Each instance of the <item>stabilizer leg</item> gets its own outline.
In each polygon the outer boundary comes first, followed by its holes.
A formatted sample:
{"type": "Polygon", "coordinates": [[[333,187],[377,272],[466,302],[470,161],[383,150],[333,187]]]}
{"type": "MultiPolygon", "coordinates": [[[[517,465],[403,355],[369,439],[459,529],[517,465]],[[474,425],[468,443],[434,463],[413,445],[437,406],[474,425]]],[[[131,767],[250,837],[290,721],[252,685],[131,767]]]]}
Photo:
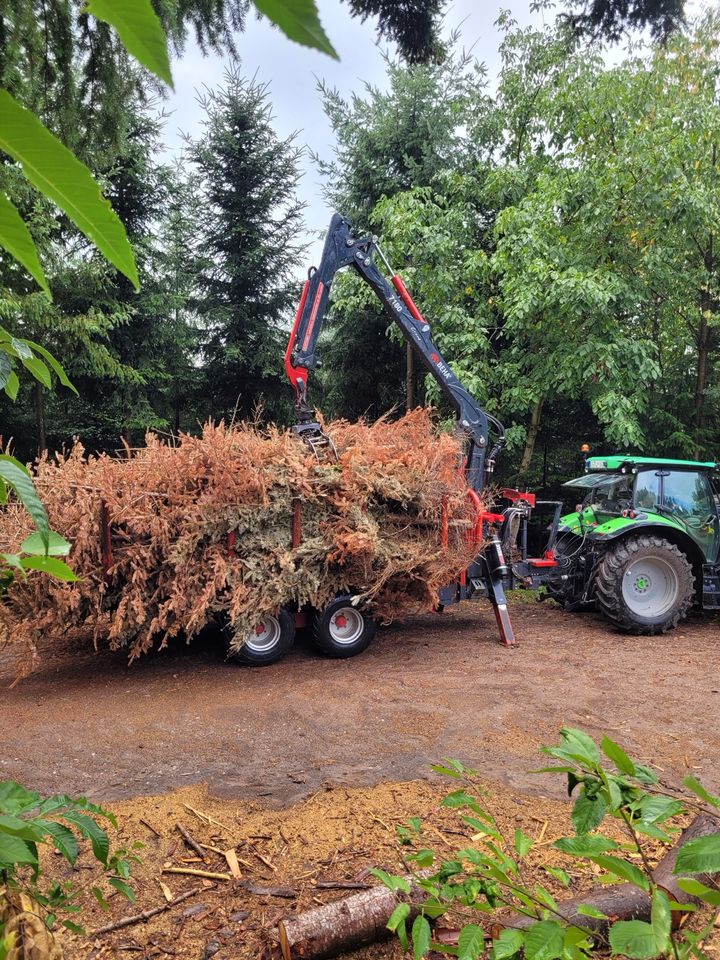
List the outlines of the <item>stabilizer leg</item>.
{"type": "Polygon", "coordinates": [[[512,646],[516,645],[515,637],[508,610],[506,597],[501,576],[491,573],[488,577],[488,597],[492,604],[500,633],[502,643],[506,646],[512,646]]]}

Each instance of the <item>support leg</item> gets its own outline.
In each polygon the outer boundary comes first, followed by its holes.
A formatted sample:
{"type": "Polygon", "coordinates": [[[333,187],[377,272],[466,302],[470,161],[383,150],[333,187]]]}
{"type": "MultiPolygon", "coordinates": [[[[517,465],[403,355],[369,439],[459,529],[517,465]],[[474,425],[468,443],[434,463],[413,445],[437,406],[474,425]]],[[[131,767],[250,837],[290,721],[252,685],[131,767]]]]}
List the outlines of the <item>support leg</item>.
{"type": "Polygon", "coordinates": [[[508,610],[506,597],[501,576],[491,573],[488,577],[488,595],[493,607],[503,645],[508,646],[515,646],[515,637],[508,610]]]}

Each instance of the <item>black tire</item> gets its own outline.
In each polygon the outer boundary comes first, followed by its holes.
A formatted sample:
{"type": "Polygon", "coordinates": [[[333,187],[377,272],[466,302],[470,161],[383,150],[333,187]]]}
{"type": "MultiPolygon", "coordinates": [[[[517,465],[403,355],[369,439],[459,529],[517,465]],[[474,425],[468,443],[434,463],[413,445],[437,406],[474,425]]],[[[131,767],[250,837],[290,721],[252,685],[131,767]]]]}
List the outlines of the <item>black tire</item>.
{"type": "Polygon", "coordinates": [[[603,557],[598,567],[595,583],[595,598],[598,610],[623,632],[639,635],[662,634],[675,627],[687,614],[693,602],[695,590],[693,570],[686,557],[677,546],[659,536],[641,534],[623,540],[611,547],[603,557]]]}
{"type": "Polygon", "coordinates": [[[350,596],[340,596],[331,601],[324,609],[315,613],[312,634],[315,645],[328,656],[341,659],[353,657],[363,652],[369,645],[376,633],[376,622],[363,611],[354,605],[350,596]]]}
{"type": "Polygon", "coordinates": [[[282,607],[277,616],[269,615],[261,618],[255,629],[248,633],[241,647],[234,651],[231,646],[237,641],[236,631],[229,622],[223,623],[222,630],[228,644],[228,658],[248,666],[266,666],[276,662],[286,655],[293,646],[295,638],[295,616],[288,610],[282,607]]]}

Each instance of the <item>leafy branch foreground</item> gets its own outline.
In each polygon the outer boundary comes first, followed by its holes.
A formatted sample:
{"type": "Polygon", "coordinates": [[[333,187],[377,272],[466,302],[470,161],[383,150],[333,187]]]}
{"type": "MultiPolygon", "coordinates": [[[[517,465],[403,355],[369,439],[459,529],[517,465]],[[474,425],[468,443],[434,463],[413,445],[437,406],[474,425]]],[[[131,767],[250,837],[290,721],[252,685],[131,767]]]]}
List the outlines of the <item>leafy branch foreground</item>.
{"type": "MultiPolygon", "coordinates": [[[[143,845],[135,842],[131,850],[119,849],[112,850],[107,832],[101,825],[103,820],[117,829],[117,823],[113,814],[83,798],[73,798],[63,795],[43,797],[13,781],[0,781],[0,960],[14,956],[61,958],[62,952],[52,933],[57,925],[81,934],[84,930],[76,921],[81,909],[77,901],[84,888],[74,882],[47,879],[41,851],[55,850],[73,867],[81,854],[79,841],[89,841],[95,860],[101,865],[107,885],[131,901],[136,898],[129,882],[131,864],[140,862],[135,851],[143,845]]],[[[103,888],[94,876],[90,891],[105,909],[107,904],[103,888]]]]}
{"type": "MultiPolygon", "coordinates": [[[[471,960],[484,953],[487,939],[492,939],[492,960],[582,960],[598,950],[641,960],[659,956],[708,960],[702,946],[713,929],[713,920],[685,927],[686,919],[704,905],[712,907],[714,916],[720,906],[720,889],[712,876],[720,871],[720,798],[711,794],[691,775],[684,779],[685,792],[661,785],[651,767],[633,761],[619,745],[605,736],[600,747],[583,731],[564,727],[559,745],[542,749],[560,763],[535,772],[566,774],[569,794],[577,793],[572,813],[575,836],[554,840],[553,847],[580,863],[593,864],[601,885],[625,884],[646,894],[647,919],[637,919],[644,911],[635,905],[629,919],[617,919],[593,906],[591,893],[570,901],[557,900],[545,885],[530,880],[526,859],[537,843],[518,827],[512,837],[504,835],[489,807],[477,773],[454,759],[432,769],[463,784],[444,798],[441,806],[457,810],[463,828],[472,832],[472,845],[460,847],[449,859],[427,845],[422,822],[414,817],[397,829],[409,875],[395,877],[377,869],[375,873],[391,891],[409,896],[397,905],[387,925],[417,960],[433,950],[471,960]],[[678,821],[691,812],[703,814],[705,835],[690,838],[678,848],[671,881],[661,885],[653,865],[663,844],[671,844],[680,831],[678,821]],[[615,821],[614,836],[598,830],[606,821],[615,821]]],[[[571,888],[572,878],[566,870],[545,865],[544,872],[563,888],[571,888]]]]}

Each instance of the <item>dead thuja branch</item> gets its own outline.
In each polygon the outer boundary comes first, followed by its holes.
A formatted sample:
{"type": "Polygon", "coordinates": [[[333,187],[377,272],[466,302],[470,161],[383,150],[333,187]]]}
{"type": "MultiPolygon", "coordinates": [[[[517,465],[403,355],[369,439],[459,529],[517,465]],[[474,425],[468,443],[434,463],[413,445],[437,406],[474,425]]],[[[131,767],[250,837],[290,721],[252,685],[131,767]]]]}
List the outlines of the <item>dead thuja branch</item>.
{"type": "MultiPolygon", "coordinates": [[[[53,528],[74,544],[69,560],[81,580],[65,585],[36,574],[13,585],[0,612],[1,632],[33,652],[41,635],[60,644],[81,636],[128,652],[130,660],[182,633],[189,641],[218,614],[229,614],[239,639],[263,616],[285,605],[322,607],[339,592],[363,594],[378,616],[386,618],[427,610],[437,602],[437,590],[467,564],[473,552],[466,539],[471,509],[459,465],[461,452],[457,439],[436,432],[428,412],[419,409],[393,423],[384,419],[372,425],[339,421],[327,425],[340,455],[320,462],[293,434],[274,428],[262,431],[255,426],[206,425],[200,437],[182,435],[172,446],[150,434],[145,447],[127,451],[123,458],[86,456],[79,443],[67,454],[37,464],[37,483],[53,528]],[[293,547],[292,531],[295,502],[302,503],[301,541],[293,547]],[[448,545],[442,545],[442,510],[450,517],[448,545]],[[106,534],[103,548],[103,510],[106,534]]],[[[31,531],[21,507],[11,504],[0,512],[0,542],[10,551],[31,531]]]]}

